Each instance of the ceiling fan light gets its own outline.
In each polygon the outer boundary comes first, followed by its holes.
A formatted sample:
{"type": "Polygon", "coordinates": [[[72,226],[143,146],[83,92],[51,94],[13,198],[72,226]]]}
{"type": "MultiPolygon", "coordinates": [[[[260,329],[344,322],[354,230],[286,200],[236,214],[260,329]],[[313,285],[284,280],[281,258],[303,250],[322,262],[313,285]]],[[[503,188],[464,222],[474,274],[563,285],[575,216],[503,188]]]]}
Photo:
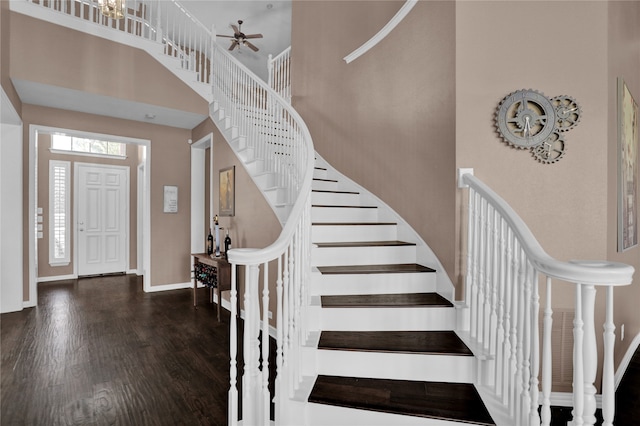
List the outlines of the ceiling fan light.
{"type": "Polygon", "coordinates": [[[100,10],[102,14],[113,19],[119,19],[124,18],[125,14],[125,0],[98,0],[100,10]]]}

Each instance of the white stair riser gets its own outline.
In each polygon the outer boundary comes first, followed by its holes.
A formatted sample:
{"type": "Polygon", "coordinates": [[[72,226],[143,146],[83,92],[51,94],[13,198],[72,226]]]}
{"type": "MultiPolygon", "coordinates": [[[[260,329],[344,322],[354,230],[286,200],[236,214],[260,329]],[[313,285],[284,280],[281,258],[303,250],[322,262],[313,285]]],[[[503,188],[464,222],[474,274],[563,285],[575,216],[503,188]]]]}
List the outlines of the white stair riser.
{"type": "Polygon", "coordinates": [[[399,415],[388,413],[328,405],[313,403],[309,403],[307,410],[307,415],[308,421],[304,424],[310,426],[325,426],[329,425],[336,426],[430,426],[460,426],[460,423],[443,420],[411,416],[399,415]]]}
{"type": "Polygon", "coordinates": [[[238,150],[236,153],[239,158],[245,163],[249,162],[255,158],[254,149],[252,148],[244,148],[246,149],[238,150]]]}
{"type": "Polygon", "coordinates": [[[314,168],[313,178],[322,179],[327,179],[327,176],[328,174],[326,169],[322,169],[316,168],[315,170],[314,168]]]}
{"type": "MultiPolygon", "coordinates": [[[[254,177],[254,180],[259,187],[268,187],[266,186],[259,186],[261,185],[258,181],[259,175],[263,174],[264,168],[264,160],[260,159],[254,159],[253,161],[249,161],[245,163],[248,173],[254,177]]],[[[269,186],[273,186],[272,182],[269,186]]]]}
{"type": "Polygon", "coordinates": [[[405,307],[401,308],[383,307],[379,308],[365,307],[358,308],[321,308],[320,329],[338,331],[379,331],[412,330],[419,331],[423,330],[434,331],[454,330],[456,323],[456,313],[453,307],[405,307]]]}
{"type": "Polygon", "coordinates": [[[334,207],[311,207],[311,218],[312,222],[329,222],[334,223],[357,222],[367,222],[369,223],[378,221],[378,210],[375,208],[356,208],[334,207]]]}
{"type": "Polygon", "coordinates": [[[267,197],[272,204],[281,204],[288,203],[289,196],[288,191],[283,188],[272,188],[264,191],[267,197]]]}
{"type": "Polygon", "coordinates": [[[349,350],[328,350],[318,349],[317,358],[318,374],[323,375],[404,380],[432,381],[458,383],[473,383],[476,361],[473,356],[439,355],[423,354],[370,352],[349,350]]]}
{"type": "Polygon", "coordinates": [[[255,174],[254,179],[258,187],[263,188],[270,188],[275,186],[276,182],[276,177],[275,173],[260,173],[256,175],[255,174]]]}
{"type": "Polygon", "coordinates": [[[337,190],[338,186],[337,182],[324,180],[313,180],[312,183],[312,189],[323,190],[337,190]]]}
{"type": "Polygon", "coordinates": [[[416,262],[416,247],[412,245],[407,246],[387,246],[355,247],[326,248],[312,247],[311,262],[313,266],[324,266],[329,265],[333,266],[362,265],[390,264],[399,263],[403,264],[416,262]]]}
{"type": "Polygon", "coordinates": [[[360,194],[347,193],[325,192],[312,192],[312,204],[329,205],[335,205],[356,206],[360,205],[360,194]]]}
{"type": "Polygon", "coordinates": [[[316,243],[329,242],[368,241],[388,241],[397,240],[397,225],[384,225],[372,224],[370,225],[318,225],[312,226],[312,242],[316,243]]]}
{"type": "Polygon", "coordinates": [[[326,274],[313,277],[311,284],[311,293],[319,295],[343,295],[366,294],[391,294],[421,292],[432,292],[436,290],[436,273],[399,273],[397,274],[368,274],[364,275],[356,274],[326,274]]]}

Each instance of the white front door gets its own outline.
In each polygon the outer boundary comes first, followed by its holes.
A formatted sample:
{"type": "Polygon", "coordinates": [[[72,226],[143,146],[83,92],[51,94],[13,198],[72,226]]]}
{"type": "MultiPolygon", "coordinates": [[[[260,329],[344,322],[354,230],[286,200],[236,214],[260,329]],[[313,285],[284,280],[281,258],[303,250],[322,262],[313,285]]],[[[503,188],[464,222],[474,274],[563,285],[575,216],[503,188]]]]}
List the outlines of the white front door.
{"type": "Polygon", "coordinates": [[[78,276],[123,272],[127,271],[129,207],[129,167],[76,163],[76,181],[77,185],[76,196],[77,214],[76,218],[77,252],[77,272],[78,276]]]}

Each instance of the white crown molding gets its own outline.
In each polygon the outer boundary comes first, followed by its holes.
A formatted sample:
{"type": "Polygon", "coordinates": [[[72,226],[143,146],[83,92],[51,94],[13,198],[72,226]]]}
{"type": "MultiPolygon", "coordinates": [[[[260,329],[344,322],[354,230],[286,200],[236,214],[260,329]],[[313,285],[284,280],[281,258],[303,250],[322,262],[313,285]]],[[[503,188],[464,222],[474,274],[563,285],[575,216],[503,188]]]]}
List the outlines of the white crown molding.
{"type": "Polygon", "coordinates": [[[347,65],[371,49],[383,39],[398,25],[417,3],[419,0],[407,0],[396,14],[379,32],[361,46],[348,55],[343,58],[346,61],[347,65]]]}

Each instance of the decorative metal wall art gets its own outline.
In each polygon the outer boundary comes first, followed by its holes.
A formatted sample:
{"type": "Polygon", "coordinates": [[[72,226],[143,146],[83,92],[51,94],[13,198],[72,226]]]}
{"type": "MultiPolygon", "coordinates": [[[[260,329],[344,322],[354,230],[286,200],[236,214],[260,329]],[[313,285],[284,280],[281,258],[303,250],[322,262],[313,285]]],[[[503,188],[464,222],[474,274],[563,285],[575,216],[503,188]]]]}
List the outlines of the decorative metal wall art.
{"type": "Polygon", "coordinates": [[[540,92],[529,89],[522,89],[507,95],[500,103],[497,109],[495,121],[498,132],[506,143],[519,149],[529,149],[534,157],[540,162],[546,164],[554,163],[564,156],[566,152],[564,133],[572,129],[580,122],[581,110],[577,102],[571,97],[564,95],[548,98],[540,92]]]}

